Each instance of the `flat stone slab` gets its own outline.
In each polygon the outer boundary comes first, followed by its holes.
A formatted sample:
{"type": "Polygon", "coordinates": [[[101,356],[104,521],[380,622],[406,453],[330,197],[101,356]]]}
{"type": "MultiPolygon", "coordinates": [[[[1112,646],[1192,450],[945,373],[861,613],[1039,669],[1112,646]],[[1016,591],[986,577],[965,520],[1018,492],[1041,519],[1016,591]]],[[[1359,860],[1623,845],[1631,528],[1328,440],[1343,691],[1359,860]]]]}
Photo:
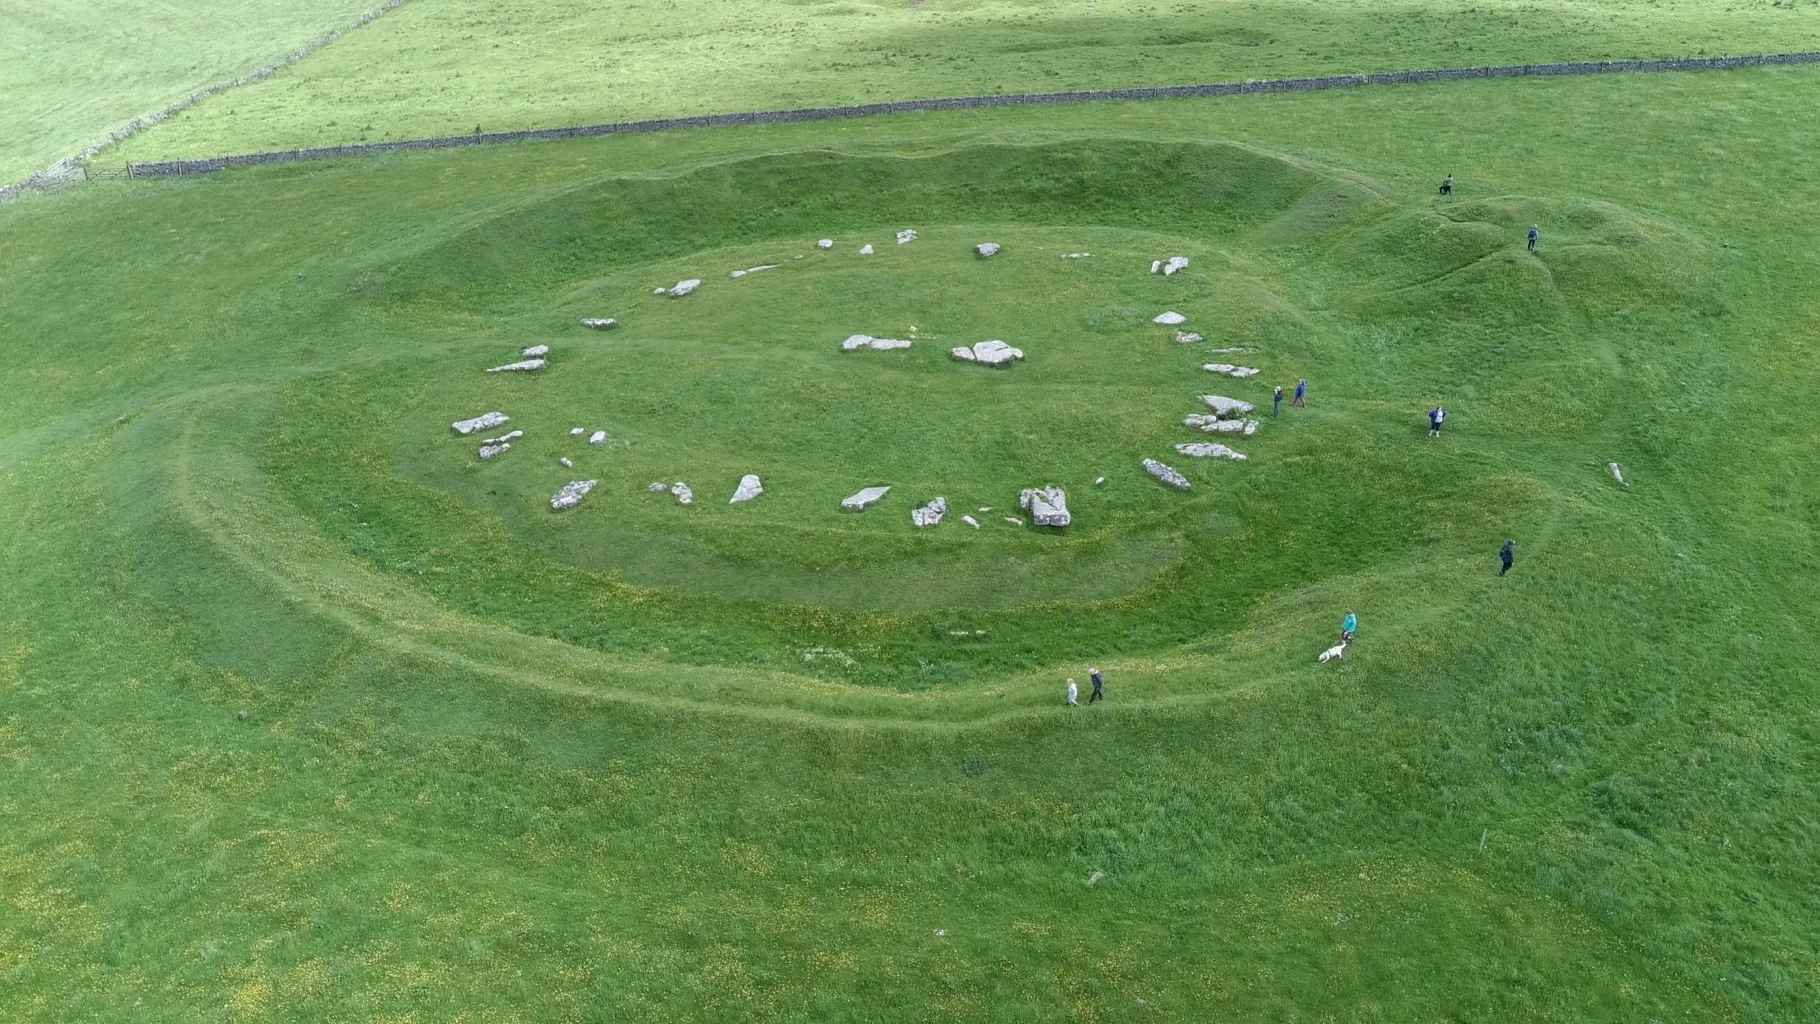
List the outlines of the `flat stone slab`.
{"type": "Polygon", "coordinates": [[[489,373],[514,372],[535,372],[540,371],[546,366],[546,360],[541,358],[533,358],[490,368],[485,371],[489,373]]]}
{"type": "Polygon", "coordinates": [[[926,504],[913,510],[911,514],[913,523],[916,527],[923,528],[939,525],[946,513],[948,507],[945,497],[938,496],[926,504]]]}
{"type": "Polygon", "coordinates": [[[817,241],[817,247],[824,250],[831,249],[835,244],[832,239],[823,238],[817,241]]]}
{"type": "Polygon", "coordinates": [[[755,474],[745,474],[740,480],[735,492],[731,498],[729,504],[745,502],[751,500],[764,493],[761,478],[755,474]]]}
{"type": "Polygon", "coordinates": [[[489,460],[510,451],[512,445],[508,442],[502,442],[496,443],[484,443],[478,449],[478,455],[481,460],[489,460]]]}
{"type": "Polygon", "coordinates": [[[1171,276],[1189,266],[1190,262],[1187,257],[1176,256],[1152,262],[1151,273],[1160,273],[1166,276],[1171,276]]]}
{"type": "Polygon", "coordinates": [[[883,498],[890,490],[891,486],[877,486],[865,488],[851,496],[842,500],[841,504],[843,508],[855,510],[862,510],[883,498]]]}
{"type": "Polygon", "coordinates": [[[1020,494],[1019,507],[1029,512],[1036,526],[1065,527],[1071,524],[1071,516],[1066,504],[1066,492],[1058,487],[1046,486],[1041,488],[1024,489],[1020,494]]]}
{"type": "Polygon", "coordinates": [[[1185,322],[1187,318],[1182,314],[1172,311],[1167,311],[1153,318],[1153,322],[1160,324],[1174,326],[1185,322]]]}
{"type": "Polygon", "coordinates": [[[550,503],[553,511],[561,511],[574,507],[593,489],[598,485],[598,480],[581,480],[568,482],[552,498],[550,503]]]}
{"type": "Polygon", "coordinates": [[[586,327],[593,329],[600,330],[610,329],[618,326],[618,321],[614,318],[585,318],[581,319],[581,323],[586,327]]]}
{"type": "Polygon", "coordinates": [[[980,258],[987,258],[995,255],[1002,249],[998,242],[983,242],[975,246],[976,252],[980,258]]]}
{"type": "Polygon", "coordinates": [[[524,436],[523,430],[514,430],[496,438],[488,439],[482,439],[481,443],[487,445],[507,443],[524,436]]]}
{"type": "Polygon", "coordinates": [[[1216,415],[1222,418],[1227,418],[1252,412],[1255,407],[1250,403],[1224,396],[1214,395],[1201,395],[1202,400],[1213,409],[1216,415]]]}
{"type": "Polygon", "coordinates": [[[1084,252],[1072,253],[1063,254],[1061,258],[1068,259],[1077,259],[1090,257],[1094,254],[1084,252]]]}
{"type": "Polygon", "coordinates": [[[686,279],[679,282],[674,286],[667,290],[667,294],[673,297],[680,297],[688,295],[699,287],[702,282],[698,279],[686,279]]]}
{"type": "Polygon", "coordinates": [[[978,363],[991,366],[1005,365],[1024,358],[1023,351],[999,340],[987,340],[968,347],[957,347],[951,350],[953,357],[959,360],[978,363]]]}
{"type": "Polygon", "coordinates": [[[896,241],[898,245],[906,244],[917,239],[917,232],[913,229],[905,229],[896,233],[896,241]]]}
{"type": "Polygon", "coordinates": [[[1177,451],[1184,455],[1200,458],[1225,458],[1236,461],[1244,461],[1247,456],[1222,444],[1206,442],[1179,443],[1175,446],[1177,451]]]}
{"type": "Polygon", "coordinates": [[[500,425],[509,421],[510,417],[500,412],[492,411],[470,419],[452,422],[451,426],[456,432],[465,436],[479,430],[484,430],[500,425]]]}
{"type": "Polygon", "coordinates": [[[1260,369],[1225,363],[1210,363],[1204,365],[1204,369],[1210,372],[1217,373],[1240,379],[1244,379],[1256,376],[1261,372],[1260,369]]]}
{"type": "Polygon", "coordinates": [[[1146,458],[1143,462],[1144,469],[1151,475],[1161,481],[1182,490],[1190,489],[1190,483],[1184,476],[1170,466],[1153,459],[1146,458]]]}
{"type": "Polygon", "coordinates": [[[1196,428],[1209,433],[1238,434],[1250,436],[1258,429],[1259,421],[1252,419],[1223,419],[1211,414],[1192,414],[1184,419],[1184,425],[1196,428]]]}
{"type": "Polygon", "coordinates": [[[879,338],[859,334],[848,337],[842,344],[842,349],[847,352],[865,348],[876,350],[886,350],[907,349],[912,346],[912,340],[879,338]]]}

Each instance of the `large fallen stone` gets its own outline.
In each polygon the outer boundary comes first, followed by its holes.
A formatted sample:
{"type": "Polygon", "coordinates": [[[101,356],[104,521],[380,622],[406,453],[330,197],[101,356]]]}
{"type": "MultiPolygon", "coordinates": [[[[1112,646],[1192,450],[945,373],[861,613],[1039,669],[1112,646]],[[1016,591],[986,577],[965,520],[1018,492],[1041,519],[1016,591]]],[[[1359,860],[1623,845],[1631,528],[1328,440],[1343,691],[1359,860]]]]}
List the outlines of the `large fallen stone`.
{"type": "Polygon", "coordinates": [[[825,250],[831,249],[834,245],[834,240],[825,238],[818,240],[817,244],[818,248],[825,250]]]}
{"type": "Polygon", "coordinates": [[[1179,489],[1186,490],[1190,488],[1190,482],[1177,471],[1171,467],[1156,460],[1146,458],[1143,462],[1143,467],[1149,474],[1163,482],[1179,489]]]}
{"type": "Polygon", "coordinates": [[[729,503],[739,503],[751,500],[764,492],[761,479],[757,474],[745,474],[741,479],[729,503]]]}
{"type": "Polygon", "coordinates": [[[566,510],[575,506],[598,484],[598,480],[572,481],[562,487],[551,499],[551,506],[554,511],[566,510]]]}
{"type": "Polygon", "coordinates": [[[1184,419],[1184,425],[1212,433],[1252,435],[1257,429],[1260,422],[1254,419],[1224,419],[1212,414],[1192,414],[1184,419]]]}
{"type": "Polygon", "coordinates": [[[919,528],[937,526],[942,520],[947,510],[947,503],[945,497],[937,497],[928,503],[915,509],[911,512],[913,524],[919,528]]]}
{"type": "Polygon", "coordinates": [[[478,449],[478,455],[481,460],[488,460],[508,452],[512,446],[509,442],[502,442],[496,443],[483,443],[478,449]]]}
{"type": "Polygon", "coordinates": [[[889,492],[891,486],[877,486],[863,489],[859,492],[841,501],[842,508],[854,510],[862,510],[881,499],[889,492]]]}
{"type": "Polygon", "coordinates": [[[883,350],[908,349],[912,344],[912,340],[877,338],[861,334],[848,337],[842,344],[843,351],[852,351],[864,348],[883,350]]]}
{"type": "Polygon", "coordinates": [[[686,483],[678,481],[669,488],[669,492],[674,495],[679,503],[685,505],[693,504],[693,493],[686,483]]]}
{"type": "Polygon", "coordinates": [[[688,295],[702,284],[701,279],[688,279],[680,281],[674,286],[667,290],[667,294],[673,297],[680,297],[688,295]]]}
{"type": "Polygon", "coordinates": [[[607,433],[602,429],[591,434],[587,442],[591,445],[601,445],[607,440],[607,433]]]}
{"type": "Polygon", "coordinates": [[[1185,322],[1187,318],[1182,314],[1172,311],[1167,311],[1153,318],[1153,322],[1160,324],[1174,326],[1185,322]]]}
{"type": "Polygon", "coordinates": [[[1222,444],[1206,442],[1176,444],[1177,451],[1184,455],[1201,458],[1225,458],[1236,461],[1242,461],[1246,459],[1245,455],[1222,444]]]}
{"type": "Polygon", "coordinates": [[[500,412],[492,411],[471,419],[453,422],[451,426],[456,432],[465,436],[479,430],[489,429],[509,421],[510,417],[500,412]]]}
{"type": "Polygon", "coordinates": [[[541,358],[533,358],[486,369],[487,373],[514,372],[534,372],[542,370],[546,364],[546,360],[541,358]]]}
{"type": "Polygon", "coordinates": [[[586,327],[599,330],[610,329],[618,326],[618,321],[614,318],[582,318],[581,323],[586,327]]]}
{"type": "Polygon", "coordinates": [[[1252,412],[1254,406],[1250,403],[1228,397],[1216,395],[1201,395],[1202,400],[1213,409],[1216,415],[1222,418],[1227,418],[1252,412]]]}
{"type": "Polygon", "coordinates": [[[1153,261],[1151,272],[1171,276],[1179,271],[1187,268],[1190,262],[1188,258],[1177,256],[1165,260],[1153,261]]]}
{"type": "Polygon", "coordinates": [[[1031,513],[1032,520],[1039,526],[1064,527],[1070,525],[1071,517],[1066,505],[1066,495],[1063,489],[1051,485],[1041,488],[1024,489],[1020,494],[1019,507],[1031,513]]]}
{"type": "Polygon", "coordinates": [[[980,258],[987,258],[995,255],[1000,251],[1001,247],[997,242],[985,242],[976,245],[976,252],[980,258]]]}
{"type": "Polygon", "coordinates": [[[1260,369],[1225,363],[1204,364],[1204,369],[1210,372],[1217,373],[1240,379],[1250,378],[1259,374],[1260,369]]]}
{"type": "Polygon", "coordinates": [[[953,357],[960,360],[979,363],[992,366],[1004,365],[1016,360],[1022,360],[1025,356],[1021,349],[1015,348],[1000,340],[986,340],[969,347],[958,347],[951,350],[953,357]]]}
{"type": "Polygon", "coordinates": [[[915,229],[905,229],[896,233],[896,240],[897,244],[902,245],[915,240],[917,236],[915,229]]]}
{"type": "Polygon", "coordinates": [[[546,357],[550,351],[549,345],[536,345],[522,350],[521,355],[528,358],[546,357]]]}

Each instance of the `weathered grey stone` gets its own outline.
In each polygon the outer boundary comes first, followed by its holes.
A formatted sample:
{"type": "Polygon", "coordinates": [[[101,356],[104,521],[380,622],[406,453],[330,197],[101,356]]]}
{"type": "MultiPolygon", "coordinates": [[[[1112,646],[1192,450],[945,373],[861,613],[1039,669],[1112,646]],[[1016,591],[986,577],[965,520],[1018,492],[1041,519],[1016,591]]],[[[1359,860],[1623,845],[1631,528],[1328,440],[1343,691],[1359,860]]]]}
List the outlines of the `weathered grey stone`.
{"type": "Polygon", "coordinates": [[[599,330],[610,329],[618,326],[618,321],[614,318],[582,318],[581,323],[586,327],[599,330]]]}
{"type": "Polygon", "coordinates": [[[701,285],[701,279],[686,279],[679,282],[667,291],[671,297],[685,297],[701,285]]]}
{"type": "Polygon", "coordinates": [[[486,369],[488,373],[513,372],[534,372],[539,371],[545,367],[547,361],[538,357],[486,369]]]}
{"type": "Polygon", "coordinates": [[[1143,462],[1143,467],[1149,474],[1163,482],[1182,490],[1190,489],[1190,482],[1177,471],[1171,467],[1156,460],[1146,458],[1143,462]]]}
{"type": "Polygon", "coordinates": [[[607,433],[602,429],[591,434],[587,442],[591,445],[601,445],[607,440],[607,433]]]}
{"type": "Polygon", "coordinates": [[[1230,418],[1234,416],[1249,413],[1253,410],[1254,406],[1250,403],[1228,397],[1215,395],[1201,395],[1202,400],[1214,410],[1215,414],[1222,418],[1230,418]]]}
{"type": "Polygon", "coordinates": [[[891,490],[890,486],[877,486],[865,488],[840,502],[843,508],[854,510],[861,510],[883,498],[891,490]]]}
{"type": "Polygon", "coordinates": [[[649,485],[648,490],[654,493],[663,493],[667,491],[668,487],[664,482],[658,481],[649,485]]]}
{"type": "Polygon", "coordinates": [[[1066,505],[1066,494],[1062,488],[1051,486],[1039,488],[1024,489],[1020,494],[1019,507],[1029,512],[1035,524],[1040,526],[1063,527],[1070,525],[1071,517],[1066,505]]]}
{"type": "Polygon", "coordinates": [[[471,419],[453,422],[451,426],[458,434],[467,435],[479,430],[483,430],[508,422],[510,417],[500,412],[492,411],[471,419]]]}
{"type": "Polygon", "coordinates": [[[730,276],[734,278],[739,278],[754,273],[771,269],[776,269],[781,265],[761,265],[739,270],[730,271],[730,276]]]}
{"type": "Polygon", "coordinates": [[[685,505],[693,504],[693,492],[685,483],[678,481],[669,488],[669,492],[676,497],[679,503],[685,505]]]}
{"type": "Polygon", "coordinates": [[[1001,247],[997,242],[985,242],[976,245],[976,252],[980,258],[987,258],[995,255],[1000,251],[1001,247]]]}
{"type": "Polygon", "coordinates": [[[1621,484],[1625,484],[1620,465],[1615,462],[1609,462],[1608,467],[1615,480],[1621,484]]]}
{"type": "Polygon", "coordinates": [[[912,346],[912,340],[877,338],[861,334],[848,337],[842,344],[843,351],[852,351],[863,348],[868,348],[876,350],[886,350],[907,349],[912,346]]]}
{"type": "Polygon", "coordinates": [[[1184,419],[1184,425],[1212,433],[1240,433],[1245,432],[1247,422],[1256,422],[1237,419],[1223,419],[1213,414],[1192,414],[1184,419]]]}
{"type": "Polygon", "coordinates": [[[482,444],[478,450],[480,460],[489,460],[510,450],[512,445],[508,442],[482,444]]]}
{"type": "Polygon", "coordinates": [[[906,244],[917,239],[917,232],[913,229],[905,229],[896,233],[896,242],[900,245],[906,244]]]}
{"type": "Polygon", "coordinates": [[[739,503],[751,500],[764,492],[761,479],[757,474],[746,474],[741,478],[734,494],[729,503],[739,503]]]}
{"type": "Polygon", "coordinates": [[[653,289],[653,294],[658,295],[662,295],[667,293],[667,289],[660,287],[653,289]]]}
{"type": "Polygon", "coordinates": [[[1093,254],[1085,252],[1081,252],[1079,253],[1073,253],[1063,254],[1061,258],[1070,259],[1088,258],[1093,254]]]}
{"type": "Polygon", "coordinates": [[[1236,461],[1242,461],[1246,459],[1245,455],[1222,444],[1206,442],[1176,444],[1177,451],[1184,455],[1201,458],[1225,458],[1236,461]]]}
{"type": "Polygon", "coordinates": [[[574,507],[598,484],[598,480],[584,480],[580,481],[572,481],[562,487],[551,499],[551,506],[554,511],[560,511],[574,507]]]}
{"type": "Polygon", "coordinates": [[[1153,322],[1160,324],[1174,326],[1185,322],[1187,318],[1182,314],[1172,311],[1167,311],[1153,318],[1153,322]]]}
{"type": "Polygon", "coordinates": [[[573,468],[573,463],[568,457],[564,456],[559,458],[559,462],[566,467],[573,468]]]}
{"type": "Polygon", "coordinates": [[[1184,344],[1189,344],[1201,342],[1205,338],[1202,334],[1194,332],[1184,332],[1178,331],[1176,337],[1177,341],[1184,344]]]}
{"type": "Polygon", "coordinates": [[[1204,365],[1204,369],[1210,372],[1222,374],[1238,379],[1244,379],[1259,375],[1260,369],[1247,367],[1226,363],[1211,363],[1204,365]]]}
{"type": "Polygon", "coordinates": [[[1005,522],[1020,527],[1024,525],[1023,520],[1019,518],[1006,516],[1008,517],[1003,517],[1005,522]]]}
{"type": "Polygon", "coordinates": [[[961,518],[963,522],[967,523],[975,529],[981,529],[980,524],[972,515],[963,515],[961,518]]]}
{"type": "Polygon", "coordinates": [[[864,255],[872,255],[874,252],[873,246],[868,243],[859,250],[859,254],[864,255]]]}
{"type": "Polygon", "coordinates": [[[947,504],[945,497],[937,497],[926,504],[913,510],[911,514],[914,525],[920,528],[938,525],[946,514],[947,504]]]}
{"type": "Polygon", "coordinates": [[[999,340],[986,340],[969,347],[958,347],[951,350],[953,357],[960,360],[979,363],[992,366],[1004,365],[1024,358],[1024,352],[999,340]]]}
{"type": "Polygon", "coordinates": [[[1095,479],[1095,485],[1102,485],[1106,482],[1106,478],[1102,476],[1095,479]]]}
{"type": "Polygon", "coordinates": [[[1185,257],[1176,256],[1163,260],[1153,261],[1151,271],[1153,273],[1160,273],[1166,276],[1171,276],[1188,266],[1190,261],[1185,257]]]}
{"type": "Polygon", "coordinates": [[[549,355],[550,349],[548,345],[536,345],[522,350],[521,355],[528,358],[543,357],[549,355]]]}
{"type": "Polygon", "coordinates": [[[572,436],[579,436],[585,433],[585,428],[578,426],[571,429],[570,434],[572,436]]]}
{"type": "Polygon", "coordinates": [[[496,438],[488,439],[482,439],[481,444],[488,445],[506,443],[521,438],[525,433],[521,430],[514,430],[496,438]]]}
{"type": "Polygon", "coordinates": [[[834,240],[825,238],[818,240],[817,244],[818,248],[825,250],[831,249],[834,245],[834,240]]]}

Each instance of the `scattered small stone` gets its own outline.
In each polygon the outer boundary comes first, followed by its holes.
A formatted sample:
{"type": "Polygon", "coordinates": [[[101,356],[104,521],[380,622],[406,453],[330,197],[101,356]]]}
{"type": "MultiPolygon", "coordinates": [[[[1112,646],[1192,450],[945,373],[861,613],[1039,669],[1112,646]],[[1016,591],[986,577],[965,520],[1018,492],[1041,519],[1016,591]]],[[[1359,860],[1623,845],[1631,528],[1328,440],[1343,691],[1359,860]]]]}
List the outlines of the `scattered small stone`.
{"type": "Polygon", "coordinates": [[[737,269],[730,272],[729,277],[737,279],[746,275],[747,271],[737,269]]]}
{"type": "Polygon", "coordinates": [[[618,321],[614,318],[582,318],[581,323],[586,327],[599,330],[610,329],[618,326],[618,321]]]}
{"type": "Polygon", "coordinates": [[[464,435],[470,434],[477,430],[484,430],[508,422],[510,417],[500,412],[493,411],[471,419],[453,422],[450,426],[458,433],[464,435]]]}
{"type": "Polygon", "coordinates": [[[1144,469],[1154,477],[1181,490],[1186,490],[1190,488],[1190,482],[1177,471],[1171,467],[1158,461],[1146,458],[1143,462],[1144,469]]]}
{"type": "Polygon", "coordinates": [[[1202,334],[1194,332],[1184,332],[1178,331],[1176,335],[1176,339],[1179,343],[1188,344],[1197,343],[1203,341],[1204,337],[1202,334]]]}
{"type": "Polygon", "coordinates": [[[933,934],[937,937],[944,937],[947,935],[947,931],[944,929],[935,929],[933,934]]]}
{"type": "Polygon", "coordinates": [[[1245,379],[1258,375],[1261,371],[1256,368],[1247,367],[1226,363],[1210,363],[1204,365],[1204,369],[1210,372],[1222,374],[1238,379],[1245,379]]]}
{"type": "Polygon", "coordinates": [[[1087,881],[1086,885],[1093,885],[1095,884],[1104,877],[1103,871],[1095,870],[1090,876],[1087,881]]]}
{"type": "Polygon", "coordinates": [[[602,429],[591,434],[587,442],[591,445],[601,445],[607,440],[607,433],[602,429]]]}
{"type": "Polygon", "coordinates": [[[680,504],[687,505],[692,504],[693,498],[693,491],[684,483],[678,480],[668,491],[675,496],[680,504]]]}
{"type": "Polygon", "coordinates": [[[976,245],[976,252],[980,258],[987,258],[995,255],[1000,251],[1001,247],[997,242],[985,242],[976,245]]]}
{"type": "Polygon", "coordinates": [[[1015,348],[1000,340],[987,340],[970,347],[958,347],[951,350],[953,357],[959,360],[979,363],[992,366],[1004,365],[1016,360],[1022,360],[1024,356],[1023,350],[1015,348]]]}
{"type": "Polygon", "coordinates": [[[512,431],[493,439],[482,439],[481,444],[498,444],[512,441],[524,436],[523,430],[514,430],[512,431]]]}
{"type": "Polygon", "coordinates": [[[573,468],[573,463],[568,457],[564,456],[559,458],[559,462],[566,467],[573,468]]]}
{"type": "Polygon", "coordinates": [[[1035,524],[1040,526],[1063,527],[1070,525],[1071,517],[1066,505],[1066,494],[1062,488],[1051,486],[1039,488],[1024,489],[1020,494],[1019,507],[1029,512],[1035,524]]]}
{"type": "Polygon", "coordinates": [[[244,710],[238,711],[236,717],[238,722],[245,722],[248,717],[248,713],[244,710]]]}
{"type": "Polygon", "coordinates": [[[986,513],[992,511],[994,507],[988,506],[980,507],[976,510],[982,513],[986,513]]]}
{"type": "Polygon", "coordinates": [[[1153,318],[1153,322],[1160,324],[1174,326],[1185,322],[1187,318],[1183,315],[1177,312],[1171,311],[1167,311],[1153,318]]]}
{"type": "Polygon", "coordinates": [[[931,527],[939,524],[945,516],[947,509],[947,503],[945,497],[937,497],[928,503],[912,511],[913,524],[920,528],[931,527]]]}
{"type": "Polygon", "coordinates": [[[1248,457],[1222,444],[1206,442],[1176,444],[1176,450],[1182,454],[1193,457],[1207,458],[1218,457],[1242,462],[1248,457]]]}
{"type": "Polygon", "coordinates": [[[1177,256],[1163,260],[1153,261],[1151,269],[1152,274],[1160,273],[1166,276],[1172,276],[1179,271],[1185,269],[1190,263],[1189,258],[1177,256]]]}
{"type": "Polygon", "coordinates": [[[874,252],[873,246],[868,243],[859,250],[859,255],[872,255],[874,252]]]}
{"type": "Polygon", "coordinates": [[[1615,462],[1609,462],[1608,467],[1615,480],[1621,484],[1625,484],[1620,465],[1615,462]]]}
{"type": "Polygon", "coordinates": [[[650,484],[648,490],[654,493],[663,493],[668,490],[668,486],[664,482],[658,481],[650,484]]]}
{"type": "Polygon", "coordinates": [[[1089,257],[1093,254],[1085,252],[1081,252],[1079,253],[1073,253],[1063,254],[1061,258],[1068,259],[1076,259],[1089,257]]]}
{"type": "Polygon", "coordinates": [[[896,233],[896,241],[898,245],[903,245],[915,240],[917,236],[915,229],[905,229],[896,233]]]}
{"type": "Polygon", "coordinates": [[[834,240],[825,238],[818,240],[817,244],[818,248],[825,250],[831,249],[834,245],[834,240]]]}
{"type": "Polygon", "coordinates": [[[562,487],[551,500],[551,506],[554,511],[566,510],[575,506],[598,484],[598,480],[585,480],[581,481],[572,481],[562,487]]]}
{"type": "Polygon", "coordinates": [[[680,297],[688,295],[702,283],[700,279],[689,279],[680,281],[666,292],[673,297],[680,297]]]}
{"type": "Polygon", "coordinates": [[[729,503],[739,503],[751,500],[764,492],[761,479],[757,474],[747,474],[742,476],[734,494],[729,503]]]}
{"type": "Polygon", "coordinates": [[[1227,397],[1215,395],[1201,395],[1202,400],[1212,408],[1218,417],[1227,418],[1252,412],[1254,407],[1251,403],[1227,397]]]}
{"type": "Polygon", "coordinates": [[[972,515],[962,515],[961,520],[976,529],[981,529],[980,524],[972,515]]]}
{"type": "Polygon", "coordinates": [[[863,348],[868,348],[882,351],[886,350],[907,349],[911,347],[913,341],[900,339],[876,338],[861,334],[848,337],[842,344],[843,351],[852,351],[863,348]]]}
{"type": "Polygon", "coordinates": [[[514,372],[536,372],[542,370],[546,364],[546,360],[542,358],[533,358],[486,369],[487,373],[514,372]]]}
{"type": "Polygon", "coordinates": [[[488,460],[508,452],[512,446],[509,442],[482,444],[477,451],[481,460],[488,460]]]}
{"type": "Polygon", "coordinates": [[[1024,525],[1023,520],[1019,518],[1006,516],[1008,517],[1003,517],[1005,522],[1020,527],[1024,525]]]}
{"type": "Polygon", "coordinates": [[[862,510],[884,497],[891,490],[890,486],[877,486],[865,488],[851,496],[842,500],[841,504],[843,508],[854,510],[862,510]]]}
{"type": "Polygon", "coordinates": [[[1105,477],[1102,476],[1095,479],[1095,485],[1103,485],[1106,481],[1105,477]]]}
{"type": "Polygon", "coordinates": [[[571,429],[570,434],[572,436],[579,436],[585,433],[585,428],[579,426],[571,429]]]}

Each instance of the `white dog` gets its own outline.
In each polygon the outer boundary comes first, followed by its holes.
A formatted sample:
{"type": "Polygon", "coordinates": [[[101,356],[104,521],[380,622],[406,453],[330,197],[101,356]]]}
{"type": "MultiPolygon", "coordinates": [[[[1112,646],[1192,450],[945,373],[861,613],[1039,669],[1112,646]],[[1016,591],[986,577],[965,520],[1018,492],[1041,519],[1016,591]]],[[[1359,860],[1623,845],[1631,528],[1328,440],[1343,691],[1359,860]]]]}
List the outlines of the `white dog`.
{"type": "Polygon", "coordinates": [[[1344,651],[1348,643],[1342,640],[1342,642],[1322,652],[1318,657],[1319,663],[1325,663],[1332,659],[1343,658],[1344,651]]]}

